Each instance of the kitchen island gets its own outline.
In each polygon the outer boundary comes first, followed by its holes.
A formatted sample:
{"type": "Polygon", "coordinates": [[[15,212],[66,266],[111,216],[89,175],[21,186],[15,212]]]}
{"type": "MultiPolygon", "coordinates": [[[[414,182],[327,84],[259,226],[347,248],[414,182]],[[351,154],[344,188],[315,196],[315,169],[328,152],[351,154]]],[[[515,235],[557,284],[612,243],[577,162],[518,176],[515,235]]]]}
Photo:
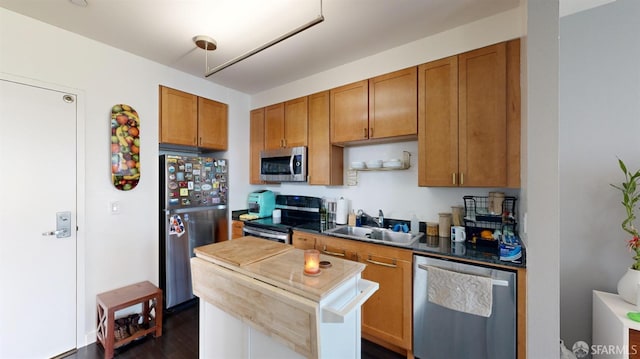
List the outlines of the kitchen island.
{"type": "Polygon", "coordinates": [[[360,307],[378,288],[378,284],[361,278],[365,264],[322,255],[320,261],[330,261],[331,267],[321,269],[320,275],[312,276],[304,274],[304,251],[279,243],[253,237],[244,237],[234,240],[212,244],[194,249],[196,256],[191,261],[194,294],[200,298],[200,357],[267,358],[360,358],[360,307]]]}

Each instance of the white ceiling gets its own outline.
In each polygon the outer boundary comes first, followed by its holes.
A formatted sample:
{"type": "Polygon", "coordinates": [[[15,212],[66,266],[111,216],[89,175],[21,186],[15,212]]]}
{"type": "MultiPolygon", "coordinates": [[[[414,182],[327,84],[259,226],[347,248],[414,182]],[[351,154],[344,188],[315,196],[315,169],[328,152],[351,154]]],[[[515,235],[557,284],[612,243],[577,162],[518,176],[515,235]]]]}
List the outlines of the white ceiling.
{"type": "MultiPolygon", "coordinates": [[[[209,68],[213,68],[262,45],[316,18],[321,12],[321,0],[87,0],[87,7],[76,6],[68,0],[0,0],[0,6],[182,71],[201,77],[205,74],[205,52],[195,46],[192,38],[197,35],[207,35],[216,39],[218,49],[207,53],[209,68]]],[[[519,6],[520,0],[322,0],[322,11],[325,21],[272,47],[209,77],[209,81],[250,94],[257,93],[445,30],[519,6]]]]}

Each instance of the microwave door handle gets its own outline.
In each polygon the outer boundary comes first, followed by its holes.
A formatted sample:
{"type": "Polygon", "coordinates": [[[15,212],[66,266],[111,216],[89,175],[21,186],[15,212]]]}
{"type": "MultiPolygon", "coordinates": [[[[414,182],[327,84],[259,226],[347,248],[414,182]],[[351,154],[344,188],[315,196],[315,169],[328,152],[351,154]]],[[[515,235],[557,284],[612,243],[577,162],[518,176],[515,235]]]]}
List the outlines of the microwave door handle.
{"type": "Polygon", "coordinates": [[[294,175],[294,169],[293,165],[294,163],[295,155],[291,155],[290,160],[289,167],[291,176],[292,175],[294,175]]]}

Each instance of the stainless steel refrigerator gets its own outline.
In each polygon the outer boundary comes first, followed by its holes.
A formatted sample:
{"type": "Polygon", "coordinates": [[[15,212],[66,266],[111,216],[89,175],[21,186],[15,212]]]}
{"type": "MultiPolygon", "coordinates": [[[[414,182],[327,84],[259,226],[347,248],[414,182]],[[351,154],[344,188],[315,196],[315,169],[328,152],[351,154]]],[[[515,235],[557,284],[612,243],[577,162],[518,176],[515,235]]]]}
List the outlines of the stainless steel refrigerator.
{"type": "Polygon", "coordinates": [[[228,162],[224,159],[205,157],[170,155],[166,154],[160,156],[160,271],[160,285],[163,292],[164,309],[171,309],[194,298],[191,282],[190,258],[194,256],[193,248],[215,242],[217,238],[227,239],[228,162]]]}

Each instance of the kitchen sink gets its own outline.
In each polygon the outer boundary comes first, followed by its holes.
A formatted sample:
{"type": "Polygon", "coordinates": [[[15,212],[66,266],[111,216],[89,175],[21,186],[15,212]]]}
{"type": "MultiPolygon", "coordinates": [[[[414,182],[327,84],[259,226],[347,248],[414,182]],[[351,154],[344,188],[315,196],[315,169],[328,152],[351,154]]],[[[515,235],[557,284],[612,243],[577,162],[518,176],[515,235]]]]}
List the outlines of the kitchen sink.
{"type": "Polygon", "coordinates": [[[342,226],[327,230],[323,233],[332,236],[374,242],[407,247],[412,245],[425,234],[422,233],[414,234],[409,233],[397,232],[387,229],[372,227],[362,227],[342,226]]]}

